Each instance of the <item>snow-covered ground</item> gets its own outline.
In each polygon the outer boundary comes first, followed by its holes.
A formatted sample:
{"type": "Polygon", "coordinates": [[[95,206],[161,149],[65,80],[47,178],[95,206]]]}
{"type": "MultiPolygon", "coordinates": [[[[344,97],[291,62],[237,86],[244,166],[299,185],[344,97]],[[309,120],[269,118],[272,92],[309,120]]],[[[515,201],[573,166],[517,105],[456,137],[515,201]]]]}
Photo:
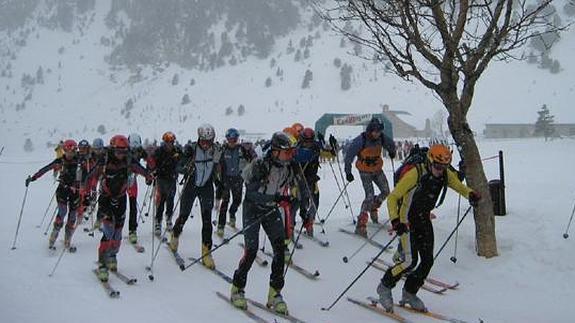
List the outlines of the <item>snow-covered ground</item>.
{"type": "MultiPolygon", "coordinates": [[[[30,186],[16,250],[10,250],[24,191],[24,179],[52,157],[51,150],[40,150],[33,154],[19,154],[17,147],[5,150],[0,159],[0,201],[4,210],[0,223],[0,254],[3,264],[0,268],[0,307],[3,322],[101,322],[105,320],[139,322],[248,322],[248,318],[216,297],[215,291],[228,292],[230,285],[198,264],[181,273],[163,246],[155,263],[155,281],[148,281],[145,267],[150,260],[151,226],[149,219],[139,227],[140,240],[148,248],[144,254],[138,254],[124,242],[119,255],[119,265],[122,270],[138,278],[136,286],[126,286],[112,276],[110,281],[122,292],[119,299],[108,298],[91,272],[96,259],[98,239],[89,237],[80,227],[75,236],[77,254],[65,254],[54,276],[47,277],[58,258],[57,254],[50,255],[47,249],[47,237],[42,234],[45,228],[37,228],[55,186],[49,174],[30,186]]],[[[575,172],[571,164],[575,157],[575,141],[559,140],[547,143],[540,140],[480,141],[482,157],[496,155],[499,148],[505,152],[508,215],[497,219],[499,257],[487,260],[476,256],[474,250],[474,228],[472,218],[466,218],[459,235],[458,263],[454,264],[449,260],[454,244],[449,245],[434,266],[431,275],[445,280],[461,282],[460,289],[446,292],[443,296],[421,291],[420,295],[430,309],[472,322],[574,322],[575,310],[571,304],[575,296],[572,286],[575,279],[575,240],[561,238],[575,200],[575,172]]],[[[318,269],[321,273],[319,281],[311,281],[291,270],[287,273],[284,295],[293,314],[310,322],[381,322],[387,319],[342,300],[329,312],[320,311],[320,307],[328,305],[364,267],[367,260],[379,251],[369,245],[348,264],[342,263],[341,258],[349,255],[362,244],[361,240],[336,232],[339,227],[352,228],[349,212],[341,204],[326,224],[326,236],[317,236],[330,240],[330,248],[324,248],[303,239],[304,249],[296,251],[295,261],[308,269],[318,269]]],[[[451,191],[445,202],[435,213],[436,248],[445,240],[456,220],[457,196],[451,191]]],[[[198,208],[193,209],[194,218],[187,222],[181,241],[181,255],[197,256],[200,251],[198,208]]],[[[266,296],[269,268],[264,269],[254,264],[248,279],[247,296],[264,301],[266,296]]],[[[320,169],[321,185],[320,217],[324,217],[338,193],[328,165],[320,169]]],[[[231,275],[242,253],[236,241],[214,253],[218,269],[231,275]]],[[[359,298],[373,294],[383,273],[371,268],[347,294],[359,298]]],[[[355,214],[364,195],[357,180],[349,186],[355,214]]],[[[489,179],[497,177],[498,166],[494,160],[485,163],[489,179]]],[[[434,321],[419,315],[405,314],[411,321],[428,322],[434,321]]],[[[391,175],[391,166],[388,160],[384,166],[389,179],[391,175]]],[[[388,241],[389,236],[381,233],[376,239],[382,242],[388,241]]],[[[400,297],[401,282],[394,291],[395,298],[400,297]]],[[[270,314],[260,313],[272,321],[270,314]]],[[[462,210],[468,206],[462,200],[462,210]]]]}

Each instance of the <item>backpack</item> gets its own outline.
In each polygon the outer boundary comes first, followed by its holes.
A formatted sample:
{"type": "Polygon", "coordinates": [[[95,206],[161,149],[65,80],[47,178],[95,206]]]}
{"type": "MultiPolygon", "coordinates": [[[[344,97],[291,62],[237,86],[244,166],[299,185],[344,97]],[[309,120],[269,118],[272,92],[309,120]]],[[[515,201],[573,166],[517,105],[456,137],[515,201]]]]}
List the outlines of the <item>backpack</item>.
{"type": "MultiPolygon", "coordinates": [[[[409,171],[414,168],[416,168],[418,173],[418,186],[419,186],[424,167],[427,160],[428,147],[420,147],[417,143],[410,151],[408,155],[398,169],[394,173],[393,180],[394,178],[394,186],[396,186],[402,177],[409,171]]],[[[447,184],[448,180],[446,174],[444,181],[442,192],[438,202],[436,208],[440,206],[443,202],[445,198],[447,189],[447,184]]]]}

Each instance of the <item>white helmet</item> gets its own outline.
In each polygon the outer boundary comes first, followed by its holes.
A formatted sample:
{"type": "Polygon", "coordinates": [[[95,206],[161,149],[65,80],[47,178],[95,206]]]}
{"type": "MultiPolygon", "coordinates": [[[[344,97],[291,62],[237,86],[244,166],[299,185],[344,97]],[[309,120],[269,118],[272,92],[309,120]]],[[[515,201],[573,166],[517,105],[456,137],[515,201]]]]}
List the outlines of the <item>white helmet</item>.
{"type": "Polygon", "coordinates": [[[198,136],[200,140],[206,140],[210,141],[214,140],[215,136],[215,131],[212,125],[208,124],[203,124],[198,127],[197,133],[198,131],[198,136]]]}
{"type": "Polygon", "coordinates": [[[128,139],[130,148],[133,149],[139,148],[142,147],[142,143],[140,135],[136,134],[137,133],[133,133],[129,135],[128,139]]]}

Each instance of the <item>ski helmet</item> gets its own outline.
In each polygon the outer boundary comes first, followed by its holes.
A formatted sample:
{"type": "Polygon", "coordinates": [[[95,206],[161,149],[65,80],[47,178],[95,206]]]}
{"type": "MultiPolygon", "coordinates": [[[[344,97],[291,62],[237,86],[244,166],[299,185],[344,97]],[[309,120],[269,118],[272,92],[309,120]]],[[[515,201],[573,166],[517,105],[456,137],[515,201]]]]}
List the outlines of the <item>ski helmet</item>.
{"type": "Polygon", "coordinates": [[[128,139],[130,148],[133,149],[140,148],[142,147],[142,143],[140,135],[136,134],[137,133],[133,133],[129,135],[128,139]]]}
{"type": "Polygon", "coordinates": [[[88,141],[84,139],[78,143],[78,149],[80,153],[85,154],[89,153],[90,147],[90,145],[88,141]]]}
{"type": "Polygon", "coordinates": [[[295,132],[296,139],[301,134],[304,129],[304,126],[300,123],[295,123],[292,126],[292,128],[295,132]]]}
{"type": "Polygon", "coordinates": [[[199,139],[202,140],[210,141],[214,140],[215,136],[215,131],[213,127],[209,124],[203,124],[198,127],[197,131],[199,139]]]}
{"type": "Polygon", "coordinates": [[[452,157],[452,153],[448,147],[442,144],[433,144],[429,149],[427,156],[430,162],[433,163],[443,164],[446,165],[451,163],[452,157]]]}
{"type": "Polygon", "coordinates": [[[271,141],[271,146],[272,150],[287,150],[293,148],[293,144],[288,135],[283,132],[277,132],[273,134],[271,141]]]}
{"type": "Polygon", "coordinates": [[[123,135],[116,135],[112,137],[110,141],[110,147],[114,149],[118,149],[122,150],[123,149],[127,150],[129,147],[129,140],[123,135]]]}
{"type": "Polygon", "coordinates": [[[367,133],[368,132],[377,131],[381,131],[384,129],[384,125],[381,122],[377,117],[373,117],[368,124],[366,128],[367,133]]]}
{"type": "Polygon", "coordinates": [[[311,128],[305,128],[302,133],[301,135],[301,139],[304,141],[313,141],[315,138],[315,131],[311,128]]]}
{"type": "Polygon", "coordinates": [[[176,138],[175,134],[169,131],[167,132],[165,132],[162,137],[162,140],[167,143],[174,143],[176,139],[176,138]]]}
{"type": "Polygon", "coordinates": [[[103,149],[104,147],[104,142],[102,138],[97,138],[93,140],[92,147],[95,149],[103,149]]]}
{"type": "Polygon", "coordinates": [[[225,135],[226,139],[238,139],[240,135],[239,131],[238,130],[234,128],[231,128],[227,130],[225,135]]]}
{"type": "Polygon", "coordinates": [[[72,139],[68,139],[63,142],[62,147],[65,152],[74,152],[76,151],[78,147],[77,143],[73,140],[72,139]]]}

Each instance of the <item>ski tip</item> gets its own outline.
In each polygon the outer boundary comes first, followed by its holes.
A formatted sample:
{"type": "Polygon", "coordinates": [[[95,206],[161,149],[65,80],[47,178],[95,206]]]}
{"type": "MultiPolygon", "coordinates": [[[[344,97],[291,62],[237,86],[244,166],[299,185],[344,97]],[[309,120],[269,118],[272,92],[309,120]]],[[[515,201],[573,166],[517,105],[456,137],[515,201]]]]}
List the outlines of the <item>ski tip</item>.
{"type": "Polygon", "coordinates": [[[183,271],[187,268],[183,265],[180,265],[179,267],[181,271],[183,271]]]}
{"type": "Polygon", "coordinates": [[[148,278],[150,281],[154,281],[154,277],[151,273],[149,276],[148,274],[148,278]]]}
{"type": "Polygon", "coordinates": [[[315,276],[313,277],[319,277],[320,276],[320,272],[317,270],[316,270],[313,275],[315,276]]]}

